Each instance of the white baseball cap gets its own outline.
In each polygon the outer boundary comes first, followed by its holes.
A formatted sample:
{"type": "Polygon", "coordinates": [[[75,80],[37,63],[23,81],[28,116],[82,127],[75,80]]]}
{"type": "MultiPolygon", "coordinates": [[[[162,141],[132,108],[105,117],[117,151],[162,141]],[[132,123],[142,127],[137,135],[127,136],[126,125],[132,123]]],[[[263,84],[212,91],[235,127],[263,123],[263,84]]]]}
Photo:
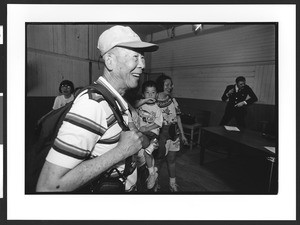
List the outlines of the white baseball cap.
{"type": "Polygon", "coordinates": [[[141,41],[140,37],[129,27],[128,26],[124,26],[116,25],[105,31],[101,34],[98,40],[98,44],[97,47],[100,51],[102,57],[106,52],[107,52],[114,47],[118,46],[121,47],[126,47],[136,49],[141,49],[145,52],[152,52],[157,50],[158,49],[158,45],[151,43],[141,41]]]}

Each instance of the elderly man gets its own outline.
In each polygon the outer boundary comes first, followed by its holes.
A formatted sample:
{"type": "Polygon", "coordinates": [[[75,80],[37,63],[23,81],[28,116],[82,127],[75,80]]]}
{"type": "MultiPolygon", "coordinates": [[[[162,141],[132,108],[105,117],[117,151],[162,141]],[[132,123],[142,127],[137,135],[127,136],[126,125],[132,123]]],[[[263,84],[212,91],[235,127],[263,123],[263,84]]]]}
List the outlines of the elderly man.
{"type": "MultiPolygon", "coordinates": [[[[105,100],[101,100],[101,96],[88,90],[80,94],[75,100],[73,105],[61,127],[53,145],[49,152],[39,178],[36,189],[39,192],[74,191],[81,187],[111,167],[116,166],[120,171],[124,170],[124,160],[139,151],[142,147],[143,137],[141,133],[135,130],[123,132],[118,123],[111,121],[113,117],[113,113],[105,100]],[[93,157],[87,160],[87,156],[91,153],[93,157]]],[[[138,35],[133,32],[131,28],[122,26],[115,26],[101,33],[98,42],[98,48],[103,59],[105,66],[103,74],[97,81],[108,89],[114,96],[123,114],[124,121],[128,124],[128,120],[130,116],[127,103],[122,97],[128,89],[135,88],[138,84],[139,78],[145,66],[144,57],[143,53],[157,50],[158,46],[152,43],[142,42],[138,35]]],[[[127,177],[125,188],[128,191],[134,187],[136,180],[136,171],[127,177]]]]}

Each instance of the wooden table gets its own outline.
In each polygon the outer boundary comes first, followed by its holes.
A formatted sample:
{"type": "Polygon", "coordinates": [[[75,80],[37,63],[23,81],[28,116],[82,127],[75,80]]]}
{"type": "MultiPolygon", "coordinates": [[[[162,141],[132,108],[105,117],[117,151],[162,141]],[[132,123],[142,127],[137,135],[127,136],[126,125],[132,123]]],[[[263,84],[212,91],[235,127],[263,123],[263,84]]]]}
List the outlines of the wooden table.
{"type": "Polygon", "coordinates": [[[268,187],[268,191],[270,192],[272,182],[274,163],[277,162],[278,157],[277,148],[277,142],[274,140],[267,139],[259,132],[239,128],[241,131],[229,131],[223,126],[218,126],[214,127],[206,127],[201,129],[200,150],[200,165],[203,165],[205,154],[205,150],[209,147],[211,143],[217,142],[225,146],[232,147],[242,151],[251,151],[251,152],[262,156],[266,158],[270,163],[270,167],[268,187]],[[269,150],[265,148],[266,146],[271,147],[276,147],[276,152],[274,153],[269,150]]]}

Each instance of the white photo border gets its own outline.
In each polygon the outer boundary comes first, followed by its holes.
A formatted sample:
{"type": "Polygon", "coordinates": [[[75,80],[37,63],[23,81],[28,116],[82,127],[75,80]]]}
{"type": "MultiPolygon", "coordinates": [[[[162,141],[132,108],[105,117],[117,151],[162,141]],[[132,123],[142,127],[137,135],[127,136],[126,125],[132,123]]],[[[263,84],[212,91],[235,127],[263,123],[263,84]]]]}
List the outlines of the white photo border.
{"type": "Polygon", "coordinates": [[[296,4],[267,5],[214,5],[93,5],[45,5],[7,4],[7,175],[7,220],[14,220],[296,220],[296,214],[296,126],[295,90],[296,74],[296,4]],[[25,163],[25,133],[25,22],[141,22],[188,22],[192,21],[211,22],[278,22],[279,26],[278,70],[279,116],[279,156],[280,160],[279,173],[279,195],[25,195],[25,179],[24,175],[25,163]],[[155,213],[145,213],[145,201],[150,202],[155,213]]]}

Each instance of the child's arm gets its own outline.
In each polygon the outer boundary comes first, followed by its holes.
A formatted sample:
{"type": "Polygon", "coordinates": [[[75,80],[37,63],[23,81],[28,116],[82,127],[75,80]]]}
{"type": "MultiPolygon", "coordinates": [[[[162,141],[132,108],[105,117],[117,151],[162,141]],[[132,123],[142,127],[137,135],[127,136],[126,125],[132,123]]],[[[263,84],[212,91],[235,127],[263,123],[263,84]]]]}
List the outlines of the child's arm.
{"type": "Polygon", "coordinates": [[[185,137],[183,128],[180,116],[178,114],[177,117],[177,123],[180,131],[181,137],[182,142],[185,144],[189,143],[188,142],[186,137],[185,137]]]}
{"type": "Polygon", "coordinates": [[[143,105],[147,103],[151,103],[150,104],[155,102],[157,101],[153,98],[148,98],[146,99],[141,99],[136,101],[135,104],[135,108],[138,108],[143,105]]]}
{"type": "Polygon", "coordinates": [[[128,122],[128,126],[130,130],[138,130],[134,123],[135,122],[128,122]]]}
{"type": "Polygon", "coordinates": [[[143,132],[147,132],[155,129],[160,128],[160,126],[154,123],[155,124],[153,124],[149,126],[144,126],[140,127],[139,131],[143,132]]]}

